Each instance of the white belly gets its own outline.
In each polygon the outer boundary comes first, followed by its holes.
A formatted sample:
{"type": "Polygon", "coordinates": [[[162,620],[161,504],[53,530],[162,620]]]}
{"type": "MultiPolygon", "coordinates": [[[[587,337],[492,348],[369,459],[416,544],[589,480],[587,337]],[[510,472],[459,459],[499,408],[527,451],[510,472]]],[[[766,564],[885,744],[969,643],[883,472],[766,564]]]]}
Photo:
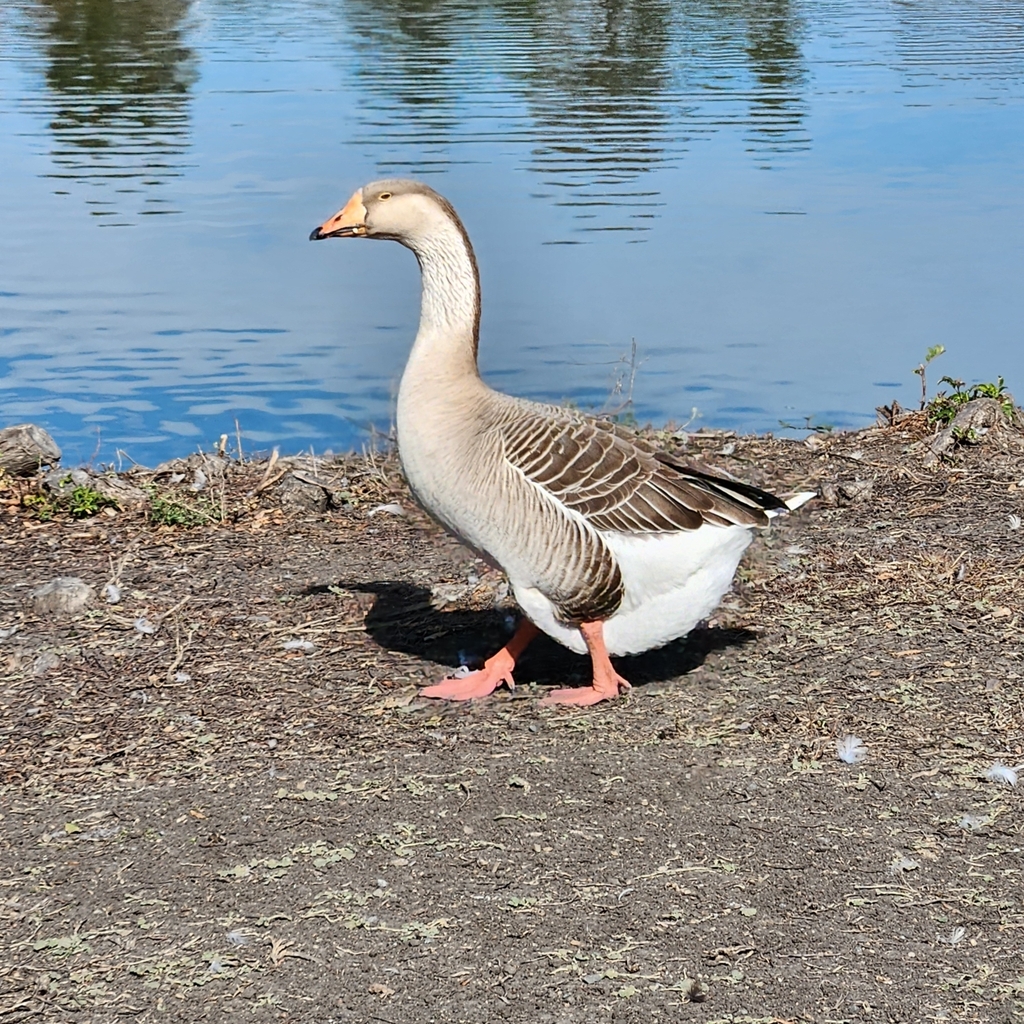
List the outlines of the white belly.
{"type": "MultiPolygon", "coordinates": [[[[619,563],[624,585],[624,598],[619,610],[604,623],[604,639],[610,654],[617,655],[636,654],[663,645],[688,633],[696,624],[711,613],[728,590],[740,560],[754,533],[748,527],[704,525],[695,531],[640,536],[615,533],[602,534],[619,563]]],[[[587,652],[580,631],[557,622],[551,602],[535,588],[518,586],[511,580],[516,597],[527,616],[545,632],[578,654],[587,652]]]]}

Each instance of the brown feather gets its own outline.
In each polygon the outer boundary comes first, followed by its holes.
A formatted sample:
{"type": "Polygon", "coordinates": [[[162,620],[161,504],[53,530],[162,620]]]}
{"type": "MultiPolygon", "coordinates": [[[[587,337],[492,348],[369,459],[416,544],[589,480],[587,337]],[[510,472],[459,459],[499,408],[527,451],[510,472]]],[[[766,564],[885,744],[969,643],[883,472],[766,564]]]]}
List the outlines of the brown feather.
{"type": "Polygon", "coordinates": [[[705,473],[655,449],[617,424],[590,419],[572,411],[517,402],[508,411],[512,414],[501,426],[506,459],[530,480],[599,530],[629,533],[665,533],[694,530],[704,524],[756,526],[767,524],[766,510],[786,507],[779,498],[750,485],[705,473]]]}

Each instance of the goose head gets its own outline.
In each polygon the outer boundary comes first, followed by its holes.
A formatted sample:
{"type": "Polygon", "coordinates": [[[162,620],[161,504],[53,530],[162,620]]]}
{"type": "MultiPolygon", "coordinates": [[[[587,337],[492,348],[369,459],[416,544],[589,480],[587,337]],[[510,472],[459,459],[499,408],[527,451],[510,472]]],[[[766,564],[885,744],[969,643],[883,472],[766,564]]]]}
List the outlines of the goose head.
{"type": "Polygon", "coordinates": [[[364,237],[395,240],[414,250],[419,250],[425,241],[455,226],[465,238],[465,232],[454,210],[446,200],[427,185],[417,181],[402,179],[384,179],[364,186],[356,191],[341,210],[311,232],[310,239],[316,241],[331,238],[364,237]]]}
{"type": "Polygon", "coordinates": [[[476,353],[480,316],[479,274],[473,249],[463,225],[450,203],[426,184],[408,179],[383,179],[359,188],[340,211],[313,230],[309,239],[360,237],[396,240],[414,252],[423,274],[420,325],[413,353],[420,362],[459,368],[459,372],[476,373],[476,353]]]}

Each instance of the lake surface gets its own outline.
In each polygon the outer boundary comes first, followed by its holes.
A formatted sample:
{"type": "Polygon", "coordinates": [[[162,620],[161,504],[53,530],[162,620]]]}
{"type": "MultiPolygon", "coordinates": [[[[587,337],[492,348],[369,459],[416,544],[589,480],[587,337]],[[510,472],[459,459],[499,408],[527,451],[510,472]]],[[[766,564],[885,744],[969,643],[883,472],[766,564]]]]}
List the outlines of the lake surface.
{"type": "Polygon", "coordinates": [[[344,450],[389,427],[395,389],[418,316],[418,277],[413,255],[396,245],[353,241],[310,245],[306,236],[365,181],[391,174],[424,178],[456,204],[476,245],[483,279],[482,372],[495,386],[522,395],[606,408],[636,340],[635,415],[641,420],[694,422],[754,431],[795,424],[863,425],[882,402],[916,403],[919,383],[911,371],[931,344],[948,348],[930,372],[976,381],[1002,374],[1024,399],[1024,10],[1018,0],[803,2],[780,0],[405,0],[56,0],[0,4],[0,425],[28,420],[47,426],[70,462],[160,461],[241,429],[246,448],[344,450]]]}

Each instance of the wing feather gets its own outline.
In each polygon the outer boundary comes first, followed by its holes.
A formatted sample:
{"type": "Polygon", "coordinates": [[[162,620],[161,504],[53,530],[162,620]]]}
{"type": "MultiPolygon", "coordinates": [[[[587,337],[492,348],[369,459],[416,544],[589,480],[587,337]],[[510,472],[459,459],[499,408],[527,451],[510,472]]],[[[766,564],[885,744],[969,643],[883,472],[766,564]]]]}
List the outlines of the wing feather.
{"type": "Polygon", "coordinates": [[[506,460],[527,478],[599,530],[634,534],[667,533],[698,529],[702,524],[758,526],[768,524],[767,511],[786,508],[779,498],[750,485],[697,470],[657,450],[618,425],[589,418],[569,410],[516,401],[500,427],[506,460]]]}

